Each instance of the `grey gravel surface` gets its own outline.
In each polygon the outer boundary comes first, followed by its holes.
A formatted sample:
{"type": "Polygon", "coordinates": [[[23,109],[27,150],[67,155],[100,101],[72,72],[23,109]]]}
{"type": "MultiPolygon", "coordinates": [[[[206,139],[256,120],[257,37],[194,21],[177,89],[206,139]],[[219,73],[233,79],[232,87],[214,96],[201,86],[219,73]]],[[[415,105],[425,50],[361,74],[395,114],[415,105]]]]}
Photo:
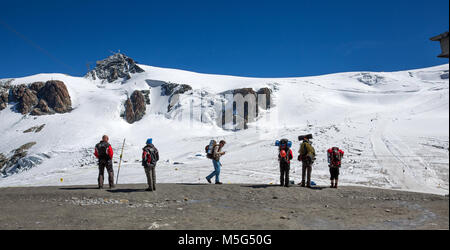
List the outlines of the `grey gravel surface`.
{"type": "Polygon", "coordinates": [[[271,185],[245,184],[216,185],[210,184],[157,184],[157,191],[151,192],[145,191],[146,185],[142,184],[119,185],[114,189],[106,189],[100,190],[93,186],[25,187],[0,188],[0,229],[120,229],[165,230],[169,229],[184,230],[197,229],[201,230],[218,229],[273,229],[394,229],[449,229],[449,201],[447,196],[360,187],[341,187],[337,190],[326,187],[305,188],[295,185],[288,188],[271,185]]]}

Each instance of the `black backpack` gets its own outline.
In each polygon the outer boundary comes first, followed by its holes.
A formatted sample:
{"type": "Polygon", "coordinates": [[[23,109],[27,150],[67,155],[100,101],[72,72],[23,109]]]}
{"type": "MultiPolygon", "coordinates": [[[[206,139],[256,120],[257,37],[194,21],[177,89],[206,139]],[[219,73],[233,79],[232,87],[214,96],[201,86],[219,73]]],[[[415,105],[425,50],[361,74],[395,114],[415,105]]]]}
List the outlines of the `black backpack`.
{"type": "Polygon", "coordinates": [[[152,166],[156,166],[157,161],[159,160],[158,155],[158,150],[154,147],[146,147],[143,149],[146,153],[142,160],[142,165],[145,167],[152,166]]]}
{"type": "Polygon", "coordinates": [[[95,146],[97,150],[99,160],[110,160],[110,158],[107,152],[108,149],[110,145],[109,143],[102,141],[95,146]]]}

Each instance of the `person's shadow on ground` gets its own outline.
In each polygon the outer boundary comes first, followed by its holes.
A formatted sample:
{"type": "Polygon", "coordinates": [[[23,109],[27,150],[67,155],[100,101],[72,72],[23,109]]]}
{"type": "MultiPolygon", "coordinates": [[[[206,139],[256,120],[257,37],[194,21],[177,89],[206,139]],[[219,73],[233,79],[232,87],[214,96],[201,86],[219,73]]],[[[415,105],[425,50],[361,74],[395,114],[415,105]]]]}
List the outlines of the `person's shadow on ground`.
{"type": "MultiPolygon", "coordinates": [[[[269,187],[273,188],[280,187],[280,185],[276,184],[258,184],[254,185],[244,185],[240,187],[248,187],[257,189],[262,188],[269,188],[269,187]]],[[[326,187],[317,186],[313,186],[307,189],[317,190],[321,190],[325,188],[326,187]]],[[[302,187],[299,185],[292,184],[288,187],[291,188],[305,188],[307,187],[302,187]]]]}
{"type": "Polygon", "coordinates": [[[61,190],[98,190],[98,187],[65,187],[63,188],[58,188],[61,190]]]}
{"type": "Polygon", "coordinates": [[[145,192],[147,191],[143,188],[144,189],[111,189],[105,190],[112,193],[124,193],[141,192],[145,192]]]}

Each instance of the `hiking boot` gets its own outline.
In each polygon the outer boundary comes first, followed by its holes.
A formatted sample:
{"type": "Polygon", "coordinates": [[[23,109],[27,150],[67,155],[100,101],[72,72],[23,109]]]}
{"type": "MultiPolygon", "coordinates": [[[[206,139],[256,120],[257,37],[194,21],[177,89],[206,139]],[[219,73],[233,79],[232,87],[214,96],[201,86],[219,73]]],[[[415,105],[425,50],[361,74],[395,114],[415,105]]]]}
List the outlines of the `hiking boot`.
{"type": "Polygon", "coordinates": [[[216,184],[220,185],[224,183],[220,182],[216,182],[215,184],[216,184]]]}
{"type": "Polygon", "coordinates": [[[210,179],[206,177],[206,180],[209,182],[207,183],[211,183],[211,180],[210,179]]]}
{"type": "Polygon", "coordinates": [[[145,189],[145,191],[153,191],[153,189],[152,188],[149,188],[145,189]]]}
{"type": "Polygon", "coordinates": [[[297,184],[301,186],[301,187],[305,187],[305,183],[304,182],[301,182],[297,184]]]}

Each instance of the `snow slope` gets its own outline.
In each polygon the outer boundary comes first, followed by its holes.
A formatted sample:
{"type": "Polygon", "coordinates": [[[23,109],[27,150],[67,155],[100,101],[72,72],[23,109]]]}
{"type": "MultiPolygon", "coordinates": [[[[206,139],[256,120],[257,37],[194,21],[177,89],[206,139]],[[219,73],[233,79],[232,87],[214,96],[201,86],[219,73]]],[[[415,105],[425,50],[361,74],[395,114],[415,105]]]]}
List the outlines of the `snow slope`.
{"type": "MultiPolygon", "coordinates": [[[[38,143],[28,151],[28,155],[39,159],[37,166],[0,178],[0,187],[14,186],[69,185],[96,184],[98,172],[92,150],[103,134],[108,134],[115,153],[114,160],[118,161],[123,139],[127,138],[120,172],[119,183],[145,183],[145,175],[139,160],[142,148],[147,138],[151,137],[160,151],[161,158],[157,168],[157,182],[174,182],[205,183],[204,177],[212,171],[212,164],[204,155],[204,146],[212,139],[224,139],[228,142],[225,148],[226,154],[222,159],[223,165],[221,179],[224,183],[278,183],[277,149],[273,145],[275,140],[286,137],[294,142],[293,150],[296,158],[299,147],[297,136],[306,133],[314,133],[313,145],[316,149],[317,159],[313,171],[313,180],[320,185],[328,185],[329,174],[326,159],[326,149],[332,146],[340,146],[345,152],[340,181],[340,185],[356,185],[443,194],[448,194],[449,186],[449,64],[429,68],[397,72],[352,72],[310,77],[286,78],[252,78],[203,74],[179,70],[139,65],[146,72],[133,75],[128,81],[105,84],[87,79],[60,74],[42,74],[14,79],[11,84],[31,83],[36,81],[61,80],[66,84],[72,100],[73,111],[69,113],[35,117],[22,115],[11,110],[11,105],[0,113],[2,137],[0,152],[7,156],[13,150],[31,141],[38,143]],[[234,132],[220,128],[212,121],[217,112],[206,104],[207,119],[200,122],[200,107],[202,101],[217,102],[220,98],[217,94],[237,88],[251,88],[258,89],[263,87],[272,89],[274,107],[266,111],[246,130],[234,132]],[[129,95],[135,90],[151,90],[151,102],[143,119],[130,125],[120,116],[124,109],[123,104],[129,95]],[[194,90],[190,93],[181,96],[179,110],[166,113],[168,96],[161,96],[157,80],[190,85],[194,90]],[[44,124],[44,129],[38,133],[23,133],[26,129],[44,124]],[[180,114],[194,119],[180,119],[180,114]],[[201,99],[202,92],[207,94],[205,100],[201,99]]],[[[299,161],[293,161],[290,177],[299,183],[301,176],[301,169],[299,161]]],[[[114,168],[117,175],[118,164],[114,163],[114,168]]]]}

